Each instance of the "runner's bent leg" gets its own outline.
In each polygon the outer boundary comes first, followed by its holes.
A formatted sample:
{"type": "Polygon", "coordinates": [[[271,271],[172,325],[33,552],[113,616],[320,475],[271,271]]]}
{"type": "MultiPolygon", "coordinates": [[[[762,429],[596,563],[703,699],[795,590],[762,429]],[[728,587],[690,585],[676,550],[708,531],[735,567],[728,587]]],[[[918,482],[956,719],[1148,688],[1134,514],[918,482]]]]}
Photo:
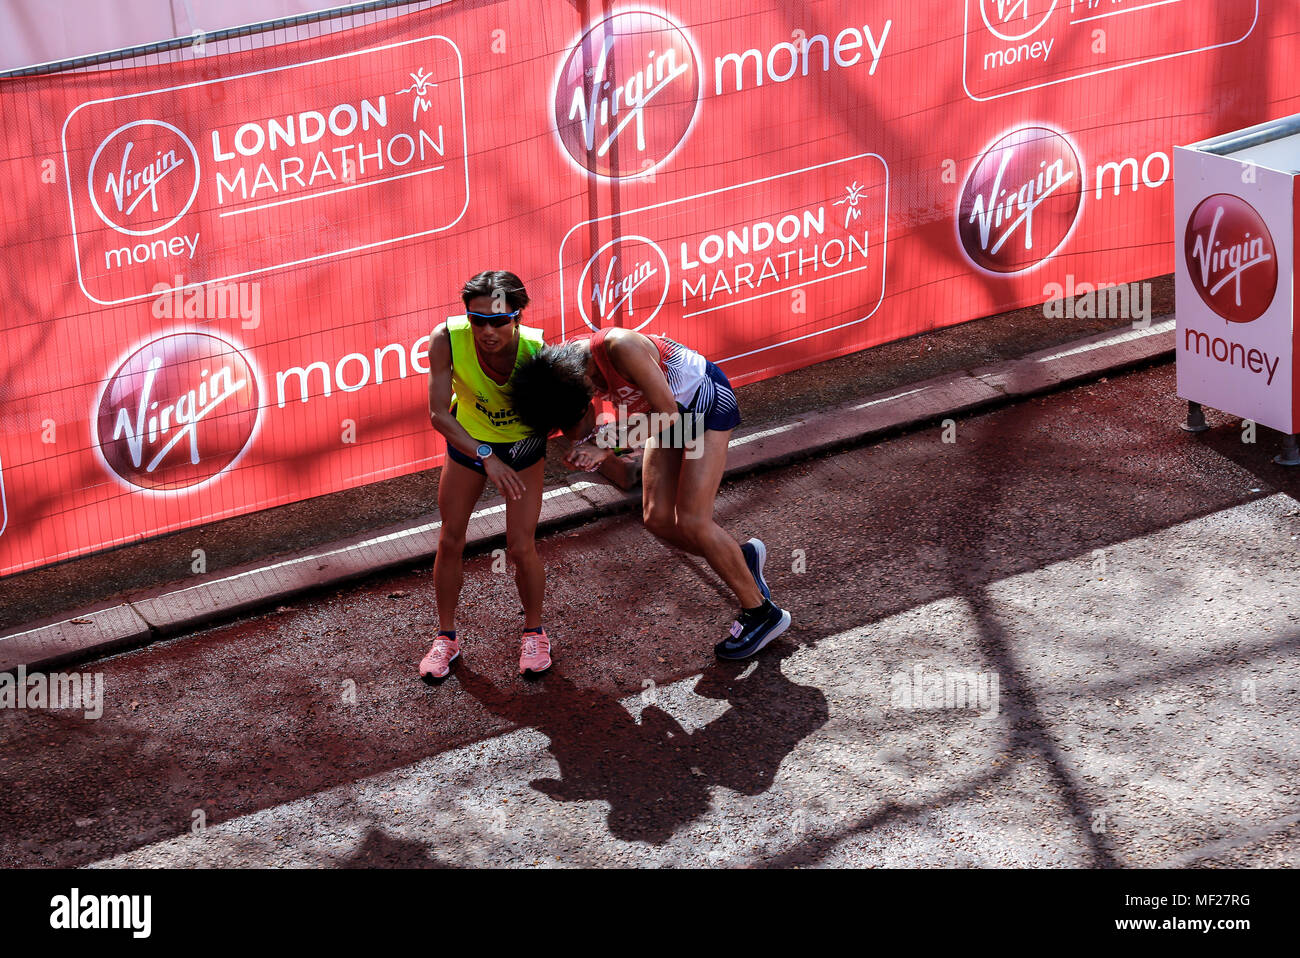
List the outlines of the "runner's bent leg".
{"type": "Polygon", "coordinates": [[[439,480],[438,501],[441,524],[434,568],[434,578],[440,630],[454,631],[456,610],[463,579],[462,557],[469,518],[486,482],[486,476],[455,461],[448,456],[444,461],[439,480]]]}
{"type": "Polygon", "coordinates": [[[525,629],[540,628],[544,595],[544,568],[536,548],[535,536],[541,508],[545,460],[540,460],[518,473],[525,486],[525,493],[519,500],[506,500],[507,547],[508,554],[515,567],[516,582],[525,614],[525,629]]]}
{"type": "Polygon", "coordinates": [[[706,430],[703,435],[702,455],[697,458],[682,458],[676,493],[676,513],[677,535],[693,547],[691,551],[702,556],[737,596],[742,608],[754,608],[762,605],[764,600],[735,539],[718,525],[713,518],[715,499],[725,468],[730,431],[706,430]]]}
{"type": "Polygon", "coordinates": [[[643,503],[643,521],[645,528],[658,538],[680,549],[697,555],[701,554],[688,542],[680,536],[677,529],[676,506],[678,483],[683,460],[683,450],[678,448],[666,448],[659,445],[657,437],[652,437],[644,448],[642,468],[643,503]]]}

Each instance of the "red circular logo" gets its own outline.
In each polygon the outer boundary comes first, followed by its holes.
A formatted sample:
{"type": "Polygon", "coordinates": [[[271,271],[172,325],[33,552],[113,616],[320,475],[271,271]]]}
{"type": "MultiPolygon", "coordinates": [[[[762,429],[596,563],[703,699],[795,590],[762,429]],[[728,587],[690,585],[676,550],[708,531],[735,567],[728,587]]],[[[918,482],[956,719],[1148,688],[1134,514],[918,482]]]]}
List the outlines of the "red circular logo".
{"type": "Polygon", "coordinates": [[[957,231],[962,246],[972,263],[987,271],[1006,274],[1026,271],[1043,263],[1062,246],[1072,230],[1082,207],[1083,183],[1081,162],[1073,147],[1060,133],[1041,127],[1023,127],[1001,137],[977,160],[966,181],[957,210],[957,231]]]}
{"type": "Polygon", "coordinates": [[[561,142],[572,160],[587,171],[611,178],[630,178],[650,172],[669,158],[688,134],[699,104],[700,80],[697,56],[683,29],[661,14],[639,11],[613,13],[590,28],[571,49],[559,74],[554,98],[555,126],[561,142]]]}
{"type": "Polygon", "coordinates": [[[1243,199],[1230,194],[1217,194],[1206,198],[1194,209],[1187,223],[1184,239],[1186,266],[1193,286],[1207,306],[1228,322],[1248,323],[1257,319],[1271,306],[1278,286],[1277,254],[1271,234],[1257,210],[1243,199]]]}
{"type": "Polygon", "coordinates": [[[577,303],[582,319],[593,331],[613,324],[639,331],[656,317],[668,298],[670,273],[667,258],[662,249],[650,239],[640,236],[624,236],[608,242],[590,258],[578,279],[577,303]]]}
{"type": "Polygon", "coordinates": [[[192,205],[199,187],[199,164],[197,150],[187,136],[175,126],[159,120],[140,120],[125,124],[108,135],[98,146],[89,165],[87,184],[92,205],[103,222],[119,232],[140,236],[158,233],[174,224],[192,205]]]}
{"type": "Polygon", "coordinates": [[[252,437],[260,414],[260,391],[254,370],[240,350],[215,336],[202,333],[178,333],[152,340],[129,356],[110,377],[101,394],[96,420],[96,440],[106,463],[119,477],[138,487],[160,491],[174,491],[198,485],[225,471],[239,456],[252,437]]]}

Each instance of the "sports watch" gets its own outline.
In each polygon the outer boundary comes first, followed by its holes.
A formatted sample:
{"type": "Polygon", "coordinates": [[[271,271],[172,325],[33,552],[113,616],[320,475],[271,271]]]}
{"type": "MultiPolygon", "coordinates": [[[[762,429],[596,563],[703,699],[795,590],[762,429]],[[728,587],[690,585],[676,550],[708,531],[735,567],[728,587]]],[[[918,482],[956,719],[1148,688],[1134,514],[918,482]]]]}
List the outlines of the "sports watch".
{"type": "Polygon", "coordinates": [[[477,456],[480,461],[484,460],[493,455],[492,447],[486,443],[482,443],[477,447],[476,452],[477,456]]]}

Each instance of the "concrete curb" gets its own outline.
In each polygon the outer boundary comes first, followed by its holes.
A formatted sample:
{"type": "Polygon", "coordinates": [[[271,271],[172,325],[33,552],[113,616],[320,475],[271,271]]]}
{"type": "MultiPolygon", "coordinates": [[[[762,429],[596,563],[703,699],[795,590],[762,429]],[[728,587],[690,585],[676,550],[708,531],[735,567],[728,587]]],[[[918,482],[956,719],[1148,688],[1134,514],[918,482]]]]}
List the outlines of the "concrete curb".
{"type": "MultiPolygon", "coordinates": [[[[219,578],[178,588],[171,586],[147,597],[114,602],[0,634],[0,671],[43,669],[123,650],[281,603],[306,592],[431,560],[436,551],[438,521],[400,524],[305,552],[222,571],[219,578]]],[[[1172,357],[1175,320],[1171,316],[1142,329],[1123,328],[993,366],[968,370],[917,383],[793,419],[786,423],[734,436],[725,477],[734,478],[998,406],[1172,357]]],[[[551,531],[631,509],[641,501],[639,492],[626,493],[609,484],[578,475],[569,485],[545,492],[538,532],[551,531]]],[[[481,550],[505,541],[504,501],[497,499],[474,514],[468,530],[468,548],[481,550]]]]}

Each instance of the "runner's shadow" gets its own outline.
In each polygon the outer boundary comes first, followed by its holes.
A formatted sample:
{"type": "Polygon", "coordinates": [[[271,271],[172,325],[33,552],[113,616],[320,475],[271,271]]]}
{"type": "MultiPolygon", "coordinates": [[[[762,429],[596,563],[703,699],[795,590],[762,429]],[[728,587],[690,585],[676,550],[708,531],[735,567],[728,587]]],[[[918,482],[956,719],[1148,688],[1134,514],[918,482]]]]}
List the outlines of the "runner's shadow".
{"type": "Polygon", "coordinates": [[[663,845],[679,828],[703,816],[711,805],[710,790],[719,785],[753,796],[769,788],[782,761],[800,741],[827,721],[826,699],[819,690],[790,682],[781,672],[780,661],[794,649],[785,642],[770,649],[745,679],[737,679],[748,663],[723,664],[707,670],[696,685],[695,694],[728,700],[732,707],[693,735],[659,704],[645,704],[638,723],[618,698],[594,689],[579,688],[554,669],[531,691],[504,692],[460,663],[456,674],[463,687],[490,711],[517,724],[537,729],[550,738],[549,750],[559,765],[559,777],[533,780],[532,787],[557,802],[603,801],[609,805],[607,824],[613,838],[663,845]]]}
{"type": "Polygon", "coordinates": [[[827,700],[821,689],[792,682],[784,673],[780,664],[796,650],[795,646],[782,640],[766,648],[754,662],[721,662],[704,671],[693,690],[696,695],[729,701],[731,708],[699,730],[691,738],[695,764],[709,781],[749,796],[758,795],[770,788],[782,762],[804,739],[825,725],[829,717],[827,700]],[[753,671],[743,675],[752,664],[753,671]]]}
{"type": "Polygon", "coordinates": [[[602,801],[609,804],[608,826],[615,838],[661,843],[667,840],[678,825],[700,816],[710,807],[706,781],[691,773],[685,743],[690,737],[670,715],[652,706],[645,708],[639,725],[617,698],[594,689],[579,688],[554,668],[530,689],[504,691],[466,667],[462,660],[455,673],[460,684],[488,710],[520,726],[533,727],[550,739],[549,750],[559,764],[559,778],[533,780],[532,787],[556,801],[602,801]]]}

